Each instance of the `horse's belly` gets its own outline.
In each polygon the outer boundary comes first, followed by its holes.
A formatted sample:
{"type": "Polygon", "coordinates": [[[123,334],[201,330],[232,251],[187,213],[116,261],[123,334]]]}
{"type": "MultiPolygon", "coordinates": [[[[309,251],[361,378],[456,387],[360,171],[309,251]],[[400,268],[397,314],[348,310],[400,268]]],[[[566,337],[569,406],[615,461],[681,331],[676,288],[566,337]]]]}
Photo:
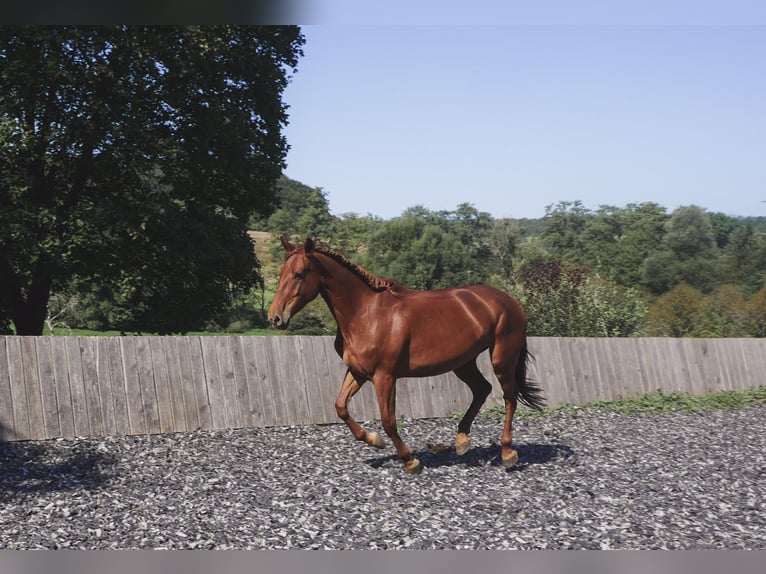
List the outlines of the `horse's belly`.
{"type": "Polygon", "coordinates": [[[406,373],[399,376],[421,377],[433,376],[452,371],[466,364],[488,348],[489,344],[486,337],[477,337],[465,340],[457,337],[449,341],[434,340],[428,344],[412,345],[408,354],[406,373]]]}

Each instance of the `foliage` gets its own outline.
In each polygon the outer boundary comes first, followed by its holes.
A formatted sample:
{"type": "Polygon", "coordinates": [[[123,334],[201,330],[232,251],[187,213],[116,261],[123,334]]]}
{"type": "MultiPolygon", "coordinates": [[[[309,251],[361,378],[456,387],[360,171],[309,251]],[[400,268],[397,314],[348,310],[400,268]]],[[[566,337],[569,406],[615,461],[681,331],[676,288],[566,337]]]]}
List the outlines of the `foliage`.
{"type": "MultiPolygon", "coordinates": [[[[432,212],[421,205],[408,209],[401,216],[387,221],[350,214],[341,217],[329,216],[334,240],[329,244],[379,275],[391,276],[414,288],[436,288],[485,281],[518,296],[528,313],[530,334],[554,336],[763,336],[766,322],[761,296],[749,295],[762,287],[766,271],[766,248],[760,219],[745,220],[706,212],[695,206],[680,208],[669,215],[656,203],[630,204],[624,207],[602,206],[594,213],[584,209],[580,202],[563,202],[547,208],[547,216],[541,220],[494,219],[465,203],[453,211],[432,212]],[[732,279],[729,285],[721,283],[723,277],[732,279]]],[[[312,201],[293,197],[286,200],[294,208],[293,222],[305,221],[300,211],[311,209],[312,201]]],[[[325,197],[320,188],[294,187],[316,199],[325,197]]],[[[334,327],[331,316],[322,318],[327,332],[334,327]]]]}
{"type": "Polygon", "coordinates": [[[641,266],[646,259],[656,248],[663,235],[668,218],[664,208],[654,203],[649,203],[630,204],[623,208],[603,206],[588,220],[584,232],[585,238],[583,259],[585,264],[605,278],[625,287],[636,287],[641,279],[641,266]]]}
{"type": "Polygon", "coordinates": [[[695,288],[707,292],[713,289],[718,283],[720,275],[718,260],[718,251],[710,217],[698,206],[687,206],[676,209],[668,222],[658,250],[647,258],[644,264],[642,282],[652,292],[657,294],[665,292],[681,282],[686,283],[695,288]]]}
{"type": "Polygon", "coordinates": [[[748,312],[749,322],[748,335],[756,337],[766,337],[766,287],[763,287],[752,296],[748,302],[748,312]]]}
{"type": "Polygon", "coordinates": [[[524,263],[519,272],[520,286],[513,290],[525,309],[528,317],[528,333],[533,336],[630,336],[636,334],[646,313],[646,307],[635,289],[628,289],[596,277],[589,277],[584,266],[565,266],[553,259],[536,258],[524,263]]]}
{"type": "Polygon", "coordinates": [[[749,291],[755,291],[766,284],[766,237],[763,232],[757,232],[755,226],[748,224],[744,224],[731,231],[722,253],[721,260],[722,273],[726,280],[742,285],[749,291]]]}
{"type": "Polygon", "coordinates": [[[286,236],[296,236],[302,239],[310,237],[325,243],[329,242],[335,234],[337,227],[336,219],[329,213],[329,206],[326,193],[320,188],[313,188],[291,179],[282,176],[278,184],[279,202],[279,207],[268,219],[266,227],[275,237],[286,236]]]}
{"type": "Polygon", "coordinates": [[[648,313],[645,334],[649,336],[667,336],[674,337],[695,336],[698,331],[696,320],[703,306],[703,296],[701,292],[685,283],[681,283],[655,301],[650,308],[648,313]]]}
{"type": "Polygon", "coordinates": [[[258,284],[257,261],[246,233],[246,220],[254,211],[266,216],[275,208],[275,184],[284,165],[287,145],[281,131],[288,118],[281,96],[300,55],[303,38],[297,27],[208,26],[204,27],[61,27],[0,27],[0,326],[11,320],[19,334],[40,334],[50,293],[68,290],[72,281],[114,304],[115,327],[126,330],[180,332],[194,328],[227,307],[236,293],[258,284]]]}
{"type": "Polygon", "coordinates": [[[491,274],[492,247],[491,243],[492,219],[488,213],[479,211],[469,204],[458,205],[455,211],[432,212],[420,205],[405,211],[402,216],[380,223],[370,237],[368,248],[362,259],[363,263],[376,273],[395,278],[414,289],[430,289],[487,282],[491,274]]]}
{"type": "Polygon", "coordinates": [[[551,253],[559,259],[578,264],[583,262],[583,255],[585,251],[585,239],[584,232],[590,214],[583,206],[580,200],[572,202],[563,201],[554,206],[552,205],[546,206],[546,213],[543,219],[544,229],[542,233],[542,240],[551,253]]]}

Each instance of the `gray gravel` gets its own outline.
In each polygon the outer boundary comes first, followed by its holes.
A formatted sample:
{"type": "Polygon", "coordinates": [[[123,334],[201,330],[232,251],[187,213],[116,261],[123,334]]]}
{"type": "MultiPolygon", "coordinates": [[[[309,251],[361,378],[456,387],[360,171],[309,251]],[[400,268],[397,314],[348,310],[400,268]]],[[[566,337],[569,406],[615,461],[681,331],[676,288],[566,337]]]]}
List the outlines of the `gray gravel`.
{"type": "MultiPolygon", "coordinates": [[[[507,472],[499,463],[501,422],[477,420],[472,433],[474,449],[459,460],[452,451],[441,452],[437,445],[453,441],[456,421],[445,419],[403,420],[402,434],[425,466],[421,476],[405,475],[391,446],[379,452],[354,441],[344,425],[196,432],[146,437],[104,437],[0,444],[0,548],[156,548],[451,549],[629,549],[766,548],[766,405],[739,410],[628,416],[588,410],[516,422],[515,439],[521,463],[507,472]]],[[[381,431],[376,420],[366,426],[381,431]]]]}

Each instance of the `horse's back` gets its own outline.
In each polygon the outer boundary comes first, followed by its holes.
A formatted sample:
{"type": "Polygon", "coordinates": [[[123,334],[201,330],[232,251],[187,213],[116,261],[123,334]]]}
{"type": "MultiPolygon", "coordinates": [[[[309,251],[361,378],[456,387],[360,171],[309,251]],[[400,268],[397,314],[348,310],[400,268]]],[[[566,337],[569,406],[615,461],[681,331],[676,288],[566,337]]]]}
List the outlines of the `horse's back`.
{"type": "Polygon", "coordinates": [[[478,284],[466,286],[426,291],[405,290],[402,294],[407,311],[415,317],[421,315],[429,316],[437,312],[441,314],[446,313],[453,317],[462,315],[475,321],[479,320],[487,324],[493,323],[505,314],[512,321],[526,323],[526,318],[523,310],[517,300],[510,295],[499,289],[487,285],[478,284]]]}
{"type": "Polygon", "coordinates": [[[400,293],[400,301],[392,310],[391,321],[396,326],[390,333],[393,338],[405,338],[410,372],[419,376],[452,370],[474,358],[480,353],[493,345],[498,335],[512,330],[524,333],[526,326],[526,318],[518,302],[509,295],[493,287],[482,285],[472,285],[463,287],[426,291],[407,291],[400,293]]]}

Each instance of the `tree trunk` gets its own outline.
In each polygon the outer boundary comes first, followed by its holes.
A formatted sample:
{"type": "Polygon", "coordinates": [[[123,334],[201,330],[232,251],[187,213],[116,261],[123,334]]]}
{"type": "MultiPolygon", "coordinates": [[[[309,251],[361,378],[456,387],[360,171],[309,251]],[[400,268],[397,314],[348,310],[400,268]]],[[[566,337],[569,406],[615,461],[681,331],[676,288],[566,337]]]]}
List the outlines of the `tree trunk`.
{"type": "Polygon", "coordinates": [[[38,336],[42,335],[46,317],[51,285],[50,280],[33,280],[26,297],[19,297],[12,311],[12,318],[17,335],[28,336],[38,336]]]}

